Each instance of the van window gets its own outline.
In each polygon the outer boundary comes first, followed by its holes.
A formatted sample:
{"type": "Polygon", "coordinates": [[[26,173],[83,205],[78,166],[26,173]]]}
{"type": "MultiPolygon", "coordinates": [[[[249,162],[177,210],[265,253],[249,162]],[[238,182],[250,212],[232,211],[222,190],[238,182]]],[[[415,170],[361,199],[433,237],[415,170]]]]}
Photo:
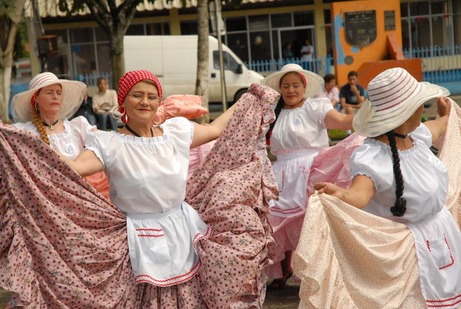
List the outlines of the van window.
{"type": "MultiPolygon", "coordinates": [[[[234,59],[232,55],[225,51],[223,51],[223,58],[224,70],[229,70],[235,73],[238,73],[239,63],[234,59]]],[[[219,60],[219,51],[215,50],[214,52],[213,50],[213,65],[214,69],[220,69],[219,60]]]]}

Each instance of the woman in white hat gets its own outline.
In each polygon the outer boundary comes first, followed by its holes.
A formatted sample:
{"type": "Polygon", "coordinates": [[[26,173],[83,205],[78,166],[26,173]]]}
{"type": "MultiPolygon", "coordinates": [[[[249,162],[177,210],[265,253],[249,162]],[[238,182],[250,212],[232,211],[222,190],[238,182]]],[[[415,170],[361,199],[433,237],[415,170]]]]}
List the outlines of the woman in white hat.
{"type": "Polygon", "coordinates": [[[273,164],[273,170],[278,182],[279,190],[279,199],[271,206],[270,221],[274,231],[273,235],[277,244],[277,257],[274,264],[267,268],[268,277],[277,278],[271,282],[270,289],[276,289],[283,288],[287,279],[292,276],[292,253],[297,245],[307,203],[307,180],[313,159],[321,149],[329,146],[327,130],[333,128],[346,130],[351,129],[353,116],[341,113],[336,110],[327,98],[314,98],[323,88],[323,77],[306,70],[296,64],[287,64],[279,71],[271,74],[264,79],[263,83],[281,93],[281,98],[275,109],[276,121],[272,124],[268,134],[270,138],[270,151],[278,158],[273,164]]]}
{"type": "MultiPolygon", "coordinates": [[[[45,72],[37,74],[30,82],[28,90],[17,94],[12,99],[14,127],[32,132],[40,136],[43,141],[57,151],[67,158],[74,159],[82,152],[89,133],[95,129],[83,116],[77,117],[69,121],[68,118],[75,114],[84,99],[87,92],[87,86],[83,83],[79,81],[60,79],[54,74],[50,72],[45,72]]],[[[102,173],[97,173],[86,178],[88,182],[94,186],[102,194],[107,198],[109,191],[107,177],[102,173]]]]}
{"type": "Polygon", "coordinates": [[[315,188],[321,193],[332,195],[351,205],[378,216],[407,225],[414,237],[418,261],[421,290],[427,307],[448,308],[458,308],[461,302],[461,234],[453,216],[445,206],[448,187],[448,176],[446,168],[438,158],[431,152],[430,147],[446,130],[448,117],[451,106],[450,100],[444,96],[450,95],[446,89],[429,83],[419,82],[402,68],[392,68],[381,73],[370,81],[368,88],[369,98],[355,116],[353,126],[358,133],[366,137],[364,143],[355,150],[350,161],[350,167],[352,182],[348,189],[343,189],[332,183],[322,182],[315,184],[315,188]],[[438,113],[440,117],[435,120],[420,123],[424,102],[437,97],[438,113]]]}

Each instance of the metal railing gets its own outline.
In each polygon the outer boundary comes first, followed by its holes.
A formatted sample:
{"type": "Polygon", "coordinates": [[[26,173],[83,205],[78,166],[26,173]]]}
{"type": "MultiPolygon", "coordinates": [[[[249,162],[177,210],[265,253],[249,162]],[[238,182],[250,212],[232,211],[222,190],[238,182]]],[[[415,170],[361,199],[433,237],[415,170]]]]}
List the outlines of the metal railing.
{"type": "Polygon", "coordinates": [[[447,46],[443,47],[439,46],[407,50],[403,51],[405,58],[421,58],[422,62],[423,80],[433,83],[438,83],[457,82],[461,81],[461,45],[454,45],[452,46],[447,46]]]}
{"type": "Polygon", "coordinates": [[[285,64],[292,63],[298,64],[305,69],[309,70],[318,74],[322,76],[328,73],[332,72],[333,61],[333,57],[329,56],[323,57],[318,57],[313,59],[309,61],[303,60],[300,58],[271,59],[267,60],[252,61],[244,64],[250,69],[256,71],[262,75],[266,75],[272,72],[280,70],[285,64]]]}

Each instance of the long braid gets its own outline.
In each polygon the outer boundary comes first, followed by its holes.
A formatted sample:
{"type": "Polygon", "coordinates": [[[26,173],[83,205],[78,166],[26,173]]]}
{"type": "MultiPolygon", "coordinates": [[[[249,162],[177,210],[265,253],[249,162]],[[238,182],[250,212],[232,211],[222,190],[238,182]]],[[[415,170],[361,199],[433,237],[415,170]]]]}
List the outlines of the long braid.
{"type": "Polygon", "coordinates": [[[266,141],[269,142],[272,132],[273,129],[278,118],[285,103],[282,97],[281,96],[275,108],[274,112],[276,117],[274,121],[271,123],[268,131],[266,134],[266,141]]]}
{"type": "Polygon", "coordinates": [[[396,190],[395,192],[396,196],[396,200],[394,206],[390,208],[393,215],[397,217],[402,217],[406,210],[406,199],[402,197],[403,193],[404,187],[403,179],[400,167],[400,161],[394,133],[393,130],[386,133],[388,138],[391,149],[393,162],[393,167],[394,175],[396,182],[396,190]]]}
{"type": "Polygon", "coordinates": [[[39,112],[35,107],[35,102],[39,91],[37,91],[32,97],[31,99],[32,111],[33,122],[36,128],[39,133],[41,138],[46,144],[50,145],[49,139],[45,127],[42,122],[40,113],[39,112]]]}

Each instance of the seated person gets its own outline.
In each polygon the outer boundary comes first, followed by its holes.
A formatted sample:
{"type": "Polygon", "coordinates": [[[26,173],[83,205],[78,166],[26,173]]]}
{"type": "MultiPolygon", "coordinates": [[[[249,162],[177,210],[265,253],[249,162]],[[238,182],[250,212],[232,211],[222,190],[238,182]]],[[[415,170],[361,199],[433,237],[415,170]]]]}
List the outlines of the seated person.
{"type": "Polygon", "coordinates": [[[108,123],[111,130],[116,131],[117,129],[117,124],[116,119],[112,116],[113,112],[117,109],[118,105],[117,98],[117,92],[112,89],[108,89],[108,82],[106,78],[100,77],[97,82],[98,91],[93,97],[93,110],[95,114],[97,121],[97,125],[98,129],[102,130],[106,130],[108,123]]]}
{"type": "Polygon", "coordinates": [[[339,96],[342,108],[346,114],[355,114],[356,112],[361,106],[365,100],[365,91],[363,87],[358,84],[358,73],[354,71],[350,71],[348,74],[348,83],[341,87],[339,96]]]}

